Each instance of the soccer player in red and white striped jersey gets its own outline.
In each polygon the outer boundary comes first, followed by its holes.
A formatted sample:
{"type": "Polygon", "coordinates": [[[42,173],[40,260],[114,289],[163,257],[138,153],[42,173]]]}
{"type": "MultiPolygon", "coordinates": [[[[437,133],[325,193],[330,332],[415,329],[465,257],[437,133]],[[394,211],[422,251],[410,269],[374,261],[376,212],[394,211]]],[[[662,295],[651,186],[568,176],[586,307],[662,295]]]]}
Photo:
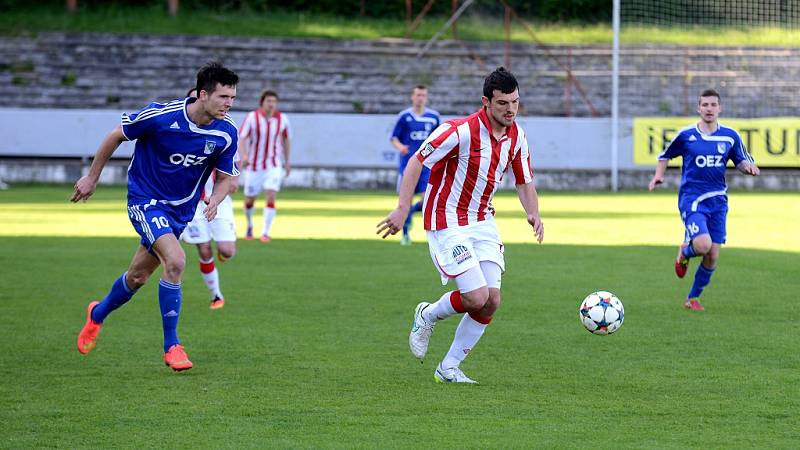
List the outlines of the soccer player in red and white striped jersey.
{"type": "MultiPolygon", "coordinates": [[[[210,309],[215,310],[224,307],[225,301],[220,287],[219,272],[214,262],[211,240],[216,242],[219,262],[226,262],[236,254],[236,234],[234,220],[233,202],[231,196],[227,195],[219,204],[217,208],[217,215],[211,222],[204,217],[205,201],[212,195],[214,184],[216,180],[216,172],[213,172],[206,182],[193,219],[187,225],[180,237],[184,242],[197,245],[201,275],[211,295],[210,309]]],[[[187,93],[187,97],[197,98],[196,88],[192,88],[187,93]]],[[[238,157],[234,156],[234,162],[238,161],[238,157]]]]}
{"type": "Polygon", "coordinates": [[[383,238],[397,233],[402,227],[410,208],[412,196],[423,165],[432,169],[424,200],[423,213],[431,257],[445,284],[452,278],[459,289],[444,294],[434,303],[422,302],[417,305],[409,341],[412,353],[418,358],[424,358],[434,325],[439,321],[456,314],[464,313],[449,351],[435,371],[435,381],[442,382],[476,383],[461,371],[459,366],[479,340],[500,304],[501,278],[505,268],[503,246],[494,220],[493,197],[506,173],[510,171],[514,178],[519,198],[538,242],[543,242],[544,228],[539,212],[538,195],[533,180],[529,150],[525,134],[515,121],[519,106],[519,92],[516,77],[501,66],[486,77],[483,88],[482,108],[468,117],[449,121],[437,128],[422,145],[405,169],[397,208],[378,224],[378,232],[383,238]]]}
{"type": "Polygon", "coordinates": [[[244,181],[245,209],[247,221],[246,239],[253,239],[253,215],[255,198],[264,190],[266,197],[266,205],[263,211],[264,227],[260,241],[267,243],[271,240],[270,230],[276,214],[275,199],[284,178],[289,175],[291,168],[289,160],[292,133],[288,116],[277,110],[278,93],[266,89],[260,96],[259,107],[247,115],[239,131],[240,141],[240,155],[244,168],[244,181]]]}

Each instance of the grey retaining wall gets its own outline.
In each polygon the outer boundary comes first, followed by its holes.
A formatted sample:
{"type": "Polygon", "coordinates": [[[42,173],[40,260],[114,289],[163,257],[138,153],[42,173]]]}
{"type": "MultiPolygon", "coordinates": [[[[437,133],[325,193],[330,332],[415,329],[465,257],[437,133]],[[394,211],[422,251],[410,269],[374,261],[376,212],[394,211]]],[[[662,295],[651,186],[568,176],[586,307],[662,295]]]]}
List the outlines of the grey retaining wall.
{"type": "MultiPolygon", "coordinates": [[[[401,39],[384,39],[373,41],[346,41],[174,35],[141,35],[90,33],[40,33],[33,37],[0,37],[0,107],[137,109],[153,99],[167,100],[182,95],[193,82],[197,68],[210,59],[220,59],[240,74],[238,110],[254,109],[260,90],[269,86],[280,92],[283,110],[290,112],[394,113],[408,106],[409,88],[418,82],[430,85],[431,106],[444,114],[468,114],[478,107],[484,74],[504,62],[504,44],[499,42],[462,43],[453,41],[438,42],[422,60],[413,60],[424,42],[401,39]],[[407,67],[411,69],[405,78],[394,84],[394,77],[407,67]]],[[[623,45],[621,56],[621,96],[620,113],[622,117],[693,114],[697,94],[707,86],[721,89],[726,117],[794,116],[799,108],[796,93],[800,87],[800,48],[700,47],[623,45]]],[[[511,68],[519,77],[525,114],[540,116],[608,116],[610,109],[611,46],[539,46],[528,44],[511,45],[511,68]],[[564,68],[570,67],[586,98],[564,68]]]]}

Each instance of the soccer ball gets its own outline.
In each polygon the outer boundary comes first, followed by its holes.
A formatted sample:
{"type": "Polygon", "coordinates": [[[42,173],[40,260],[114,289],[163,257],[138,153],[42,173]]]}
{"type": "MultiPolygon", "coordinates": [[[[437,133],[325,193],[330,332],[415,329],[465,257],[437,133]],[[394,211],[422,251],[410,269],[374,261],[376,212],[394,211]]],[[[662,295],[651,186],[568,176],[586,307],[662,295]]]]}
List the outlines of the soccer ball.
{"type": "Polygon", "coordinates": [[[605,291],[597,291],[588,295],[583,301],[580,306],[579,313],[579,317],[584,327],[590,332],[597,335],[605,335],[612,334],[620,328],[624,320],[624,308],[622,302],[612,293],[605,291]]]}

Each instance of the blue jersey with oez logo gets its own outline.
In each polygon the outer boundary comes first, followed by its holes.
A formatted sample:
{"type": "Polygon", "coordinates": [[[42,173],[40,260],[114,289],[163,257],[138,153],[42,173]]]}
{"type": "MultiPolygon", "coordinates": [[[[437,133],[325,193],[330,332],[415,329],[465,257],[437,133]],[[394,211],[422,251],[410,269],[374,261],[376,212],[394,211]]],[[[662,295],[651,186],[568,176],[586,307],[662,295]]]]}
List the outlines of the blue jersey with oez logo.
{"type": "Polygon", "coordinates": [[[659,160],[668,160],[679,156],[683,158],[681,184],[679,191],[679,208],[683,211],[712,211],[727,208],[726,164],[730,159],[736,166],[743,161],[754,162],[748,153],[738,133],[733,129],[720,124],[713,134],[703,134],[696,125],[682,129],[658,157],[659,160]]]}
{"type": "Polygon", "coordinates": [[[396,138],[403,144],[408,146],[408,154],[399,156],[398,167],[400,174],[402,174],[409,160],[419,148],[422,143],[428,138],[429,134],[439,126],[440,122],[440,117],[438,112],[434,110],[425,108],[423,115],[416,115],[411,107],[399,113],[396,123],[391,136],[396,138]]]}
{"type": "Polygon", "coordinates": [[[232,176],[240,175],[234,161],[238,143],[238,135],[235,123],[229,116],[200,127],[190,120],[186,107],[197,99],[187,98],[165,103],[152,103],[136,113],[122,115],[122,132],[128,140],[136,140],[135,148],[128,172],[128,204],[155,203],[171,207],[182,221],[189,222],[192,218],[206,181],[214,169],[232,176]]]}

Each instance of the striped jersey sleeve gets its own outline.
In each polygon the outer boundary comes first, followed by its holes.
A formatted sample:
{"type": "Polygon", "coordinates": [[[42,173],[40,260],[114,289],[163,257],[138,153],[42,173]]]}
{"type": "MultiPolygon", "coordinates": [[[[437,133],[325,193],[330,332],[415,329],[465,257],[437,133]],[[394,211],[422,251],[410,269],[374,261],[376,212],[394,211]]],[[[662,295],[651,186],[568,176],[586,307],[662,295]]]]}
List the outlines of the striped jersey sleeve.
{"type": "Polygon", "coordinates": [[[691,128],[687,127],[679,131],[677,135],[674,137],[657,158],[659,160],[669,160],[679,156],[683,156],[685,152],[685,148],[684,144],[686,139],[686,131],[691,128]]]}
{"type": "Polygon", "coordinates": [[[511,162],[512,169],[515,179],[515,184],[520,185],[530,183],[533,179],[532,172],[531,157],[526,136],[522,129],[517,127],[518,132],[517,147],[513,158],[511,162]]]}
{"type": "Polygon", "coordinates": [[[226,125],[230,127],[230,131],[228,133],[231,139],[230,143],[220,154],[216,163],[216,170],[217,170],[231,176],[237,176],[240,174],[238,166],[236,162],[238,158],[238,144],[239,136],[237,132],[236,124],[230,116],[226,114],[225,119],[226,125]]]}
{"type": "Polygon", "coordinates": [[[255,117],[255,112],[249,112],[246,116],[239,130],[239,134],[240,138],[248,137],[251,132],[253,128],[253,124],[255,117]]]}
{"type": "Polygon", "coordinates": [[[281,113],[281,137],[291,140],[293,133],[291,125],[288,116],[285,114],[281,113]]]}
{"type": "Polygon", "coordinates": [[[136,140],[151,133],[158,128],[159,124],[156,118],[164,114],[180,110],[184,107],[185,99],[180,99],[166,104],[153,102],[137,112],[129,114],[123,113],[121,119],[122,132],[129,141],[136,140]]]}
{"type": "Polygon", "coordinates": [[[427,167],[430,168],[438,162],[447,157],[453,150],[458,151],[459,138],[457,128],[452,124],[447,122],[434,130],[431,134],[420,146],[415,156],[427,167]]]}
{"type": "Polygon", "coordinates": [[[737,167],[741,162],[748,162],[752,164],[756,162],[754,160],[747,150],[743,142],[739,133],[732,129],[731,128],[731,133],[734,142],[730,154],[730,158],[737,167]]]}

